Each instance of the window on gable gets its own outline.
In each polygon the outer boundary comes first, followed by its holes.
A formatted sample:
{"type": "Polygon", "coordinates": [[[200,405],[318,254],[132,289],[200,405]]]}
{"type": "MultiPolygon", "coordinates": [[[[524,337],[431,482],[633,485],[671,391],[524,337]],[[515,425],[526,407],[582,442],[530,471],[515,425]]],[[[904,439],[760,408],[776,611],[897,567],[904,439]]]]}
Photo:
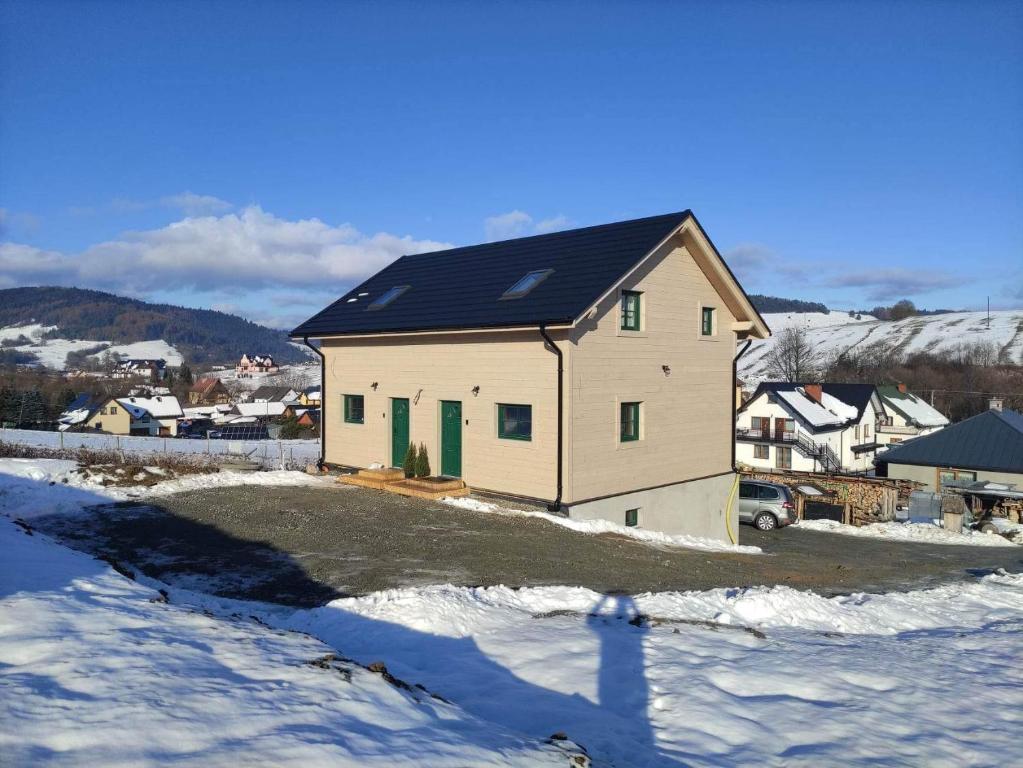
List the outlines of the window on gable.
{"type": "Polygon", "coordinates": [[[715,333],[715,316],[716,310],[712,307],[703,307],[701,313],[701,336],[713,336],[715,333]]]}
{"type": "Polygon", "coordinates": [[[346,423],[360,424],[364,423],[364,396],[347,394],[343,395],[344,419],[346,423]]]}
{"type": "Polygon", "coordinates": [[[620,408],[620,442],[627,442],[639,440],[640,434],[640,402],[622,402],[620,408]]]}
{"type": "Polygon", "coordinates": [[[408,285],[402,285],[393,287],[377,298],[367,307],[367,311],[373,311],[383,309],[412,287],[408,285]]]}
{"type": "Polygon", "coordinates": [[[498,404],[498,438],[531,441],[531,405],[498,404]]]}
{"type": "Polygon", "coordinates": [[[633,291],[623,291],[621,301],[621,322],[620,326],[621,330],[636,331],[640,331],[641,321],[641,293],[633,291]]]}
{"type": "Polygon", "coordinates": [[[555,270],[551,269],[539,270],[529,272],[503,293],[501,300],[522,298],[535,288],[548,277],[555,270]]]}

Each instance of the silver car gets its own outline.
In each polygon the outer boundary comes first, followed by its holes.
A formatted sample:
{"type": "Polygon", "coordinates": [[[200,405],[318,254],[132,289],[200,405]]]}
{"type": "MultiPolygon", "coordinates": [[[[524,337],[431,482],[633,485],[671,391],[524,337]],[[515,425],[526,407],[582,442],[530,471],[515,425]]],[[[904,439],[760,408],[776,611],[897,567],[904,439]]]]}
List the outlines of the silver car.
{"type": "Polygon", "coordinates": [[[754,524],[760,530],[770,530],[796,522],[796,512],[791,491],[788,487],[782,484],[756,480],[741,480],[739,491],[739,522],[754,524]]]}

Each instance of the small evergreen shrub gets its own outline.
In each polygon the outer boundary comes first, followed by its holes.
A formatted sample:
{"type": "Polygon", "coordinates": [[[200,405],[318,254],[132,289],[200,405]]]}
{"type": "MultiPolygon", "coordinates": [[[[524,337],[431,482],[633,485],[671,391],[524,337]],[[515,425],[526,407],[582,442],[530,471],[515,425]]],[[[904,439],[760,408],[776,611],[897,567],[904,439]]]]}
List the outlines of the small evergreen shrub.
{"type": "Polygon", "coordinates": [[[430,476],[431,471],[427,449],[424,443],[421,442],[415,463],[415,477],[422,478],[430,476]]]}
{"type": "Polygon", "coordinates": [[[410,442],[405,455],[402,466],[406,478],[411,478],[415,476],[417,457],[417,450],[415,444],[410,442]]]}

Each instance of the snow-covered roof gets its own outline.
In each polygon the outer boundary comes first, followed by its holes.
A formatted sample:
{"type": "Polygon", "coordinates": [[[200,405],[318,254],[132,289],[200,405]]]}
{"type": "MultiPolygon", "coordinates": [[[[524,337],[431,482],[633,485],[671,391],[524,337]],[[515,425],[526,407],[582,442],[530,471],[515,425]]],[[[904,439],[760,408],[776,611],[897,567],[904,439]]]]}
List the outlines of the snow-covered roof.
{"type": "Polygon", "coordinates": [[[279,416],[283,414],[288,403],[277,401],[265,402],[241,403],[236,404],[235,408],[240,415],[245,416],[279,416]]]}
{"type": "Polygon", "coordinates": [[[817,427],[832,426],[839,426],[847,420],[841,417],[825,408],[807,395],[802,388],[792,390],[784,391],[776,391],[777,395],[806,421],[813,426],[817,427]]]}
{"type": "Polygon", "coordinates": [[[925,401],[914,394],[907,392],[892,391],[893,388],[880,388],[879,392],[886,407],[890,407],[900,413],[910,422],[919,426],[926,427],[945,426],[949,424],[949,420],[925,401]]]}
{"type": "Polygon", "coordinates": [[[821,399],[821,403],[823,407],[843,420],[843,421],[854,420],[858,418],[859,412],[855,406],[848,404],[825,391],[822,391],[821,399]]]}
{"type": "Polygon", "coordinates": [[[148,413],[152,418],[178,418],[184,415],[177,398],[173,396],[158,396],[149,398],[139,397],[118,398],[117,401],[135,418],[139,418],[148,413]]]}

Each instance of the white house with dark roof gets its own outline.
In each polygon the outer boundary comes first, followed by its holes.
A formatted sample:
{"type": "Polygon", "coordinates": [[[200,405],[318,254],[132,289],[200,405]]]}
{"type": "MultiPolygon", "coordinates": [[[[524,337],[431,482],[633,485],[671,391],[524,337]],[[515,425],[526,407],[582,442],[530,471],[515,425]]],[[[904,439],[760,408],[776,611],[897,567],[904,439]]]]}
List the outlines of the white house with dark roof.
{"type": "Polygon", "coordinates": [[[739,409],[736,421],[736,460],[741,464],[760,470],[789,470],[811,472],[865,472],[871,469],[878,448],[877,425],[888,417],[874,385],[863,384],[764,382],[739,409]]]}
{"type": "Polygon", "coordinates": [[[738,520],[728,503],[733,488],[734,364],[737,340],[768,337],[768,328],[693,215],[685,212],[400,258],[291,332],[292,338],[310,343],[321,357],[321,417],[322,461],[339,467],[400,466],[409,442],[427,446],[434,473],[462,479],[473,489],[544,504],[573,518],[598,518],[670,532],[726,539],[738,520]]]}
{"type": "Polygon", "coordinates": [[[908,391],[904,384],[880,386],[876,388],[884,406],[887,417],[877,426],[877,442],[882,446],[897,444],[913,438],[931,434],[949,425],[949,419],[920,397],[908,391]]]}

